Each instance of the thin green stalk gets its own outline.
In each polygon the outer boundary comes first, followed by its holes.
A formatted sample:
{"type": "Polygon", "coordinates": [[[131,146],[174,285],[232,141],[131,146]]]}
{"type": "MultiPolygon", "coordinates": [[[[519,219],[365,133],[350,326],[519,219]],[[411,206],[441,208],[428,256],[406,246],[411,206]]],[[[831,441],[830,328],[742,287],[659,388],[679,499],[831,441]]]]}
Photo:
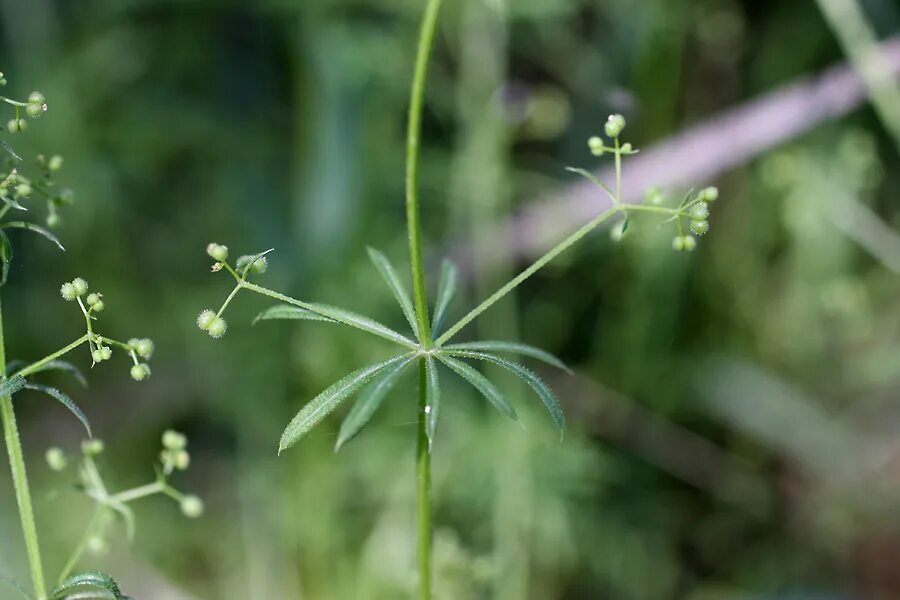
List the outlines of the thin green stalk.
{"type": "Polygon", "coordinates": [[[25,377],[39,370],[47,364],[57,359],[71,351],[90,339],[90,334],[86,333],[83,336],[57,351],[21,369],[12,375],[25,377]]]}
{"type": "MultiPolygon", "coordinates": [[[[423,260],[418,192],[418,169],[422,114],[429,59],[434,41],[442,0],[429,0],[421,25],[409,106],[406,166],[406,208],[415,311],[418,324],[419,345],[427,351],[432,345],[423,260]]],[[[416,466],[417,480],[417,512],[419,587],[421,600],[431,600],[431,527],[430,482],[431,470],[429,446],[427,436],[427,379],[425,357],[419,359],[418,433],[416,466]]]]}
{"type": "Polygon", "coordinates": [[[103,510],[103,506],[97,506],[91,519],[83,534],[63,568],[57,580],[57,585],[60,585],[71,573],[85,551],[88,542],[95,529],[99,525],[103,510]]]}
{"type": "Polygon", "coordinates": [[[587,223],[542,256],[529,267],[498,290],[463,317],[435,341],[436,346],[440,346],[446,342],[473,320],[561,253],[576,243],[621,209],[616,206],[612,206],[587,223]]]}
{"type": "MultiPolygon", "coordinates": [[[[30,567],[35,595],[40,600],[46,599],[46,591],[37,533],[30,492],[27,479],[26,469],[11,396],[0,396],[0,413],[9,459],[26,549],[30,567]]],[[[2,322],[2,309],[0,309],[0,379],[4,379],[6,364],[2,322]]]]}

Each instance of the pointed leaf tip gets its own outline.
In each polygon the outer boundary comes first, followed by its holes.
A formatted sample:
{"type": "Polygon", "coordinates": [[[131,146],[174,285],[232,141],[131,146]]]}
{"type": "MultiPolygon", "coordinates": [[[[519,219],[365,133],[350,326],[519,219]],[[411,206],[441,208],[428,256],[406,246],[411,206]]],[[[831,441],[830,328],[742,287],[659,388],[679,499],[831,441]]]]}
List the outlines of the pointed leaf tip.
{"type": "Polygon", "coordinates": [[[385,281],[399,305],[415,336],[418,337],[418,325],[412,300],[408,292],[402,283],[391,263],[384,254],[372,247],[367,247],[367,251],[371,261],[385,281]]]}

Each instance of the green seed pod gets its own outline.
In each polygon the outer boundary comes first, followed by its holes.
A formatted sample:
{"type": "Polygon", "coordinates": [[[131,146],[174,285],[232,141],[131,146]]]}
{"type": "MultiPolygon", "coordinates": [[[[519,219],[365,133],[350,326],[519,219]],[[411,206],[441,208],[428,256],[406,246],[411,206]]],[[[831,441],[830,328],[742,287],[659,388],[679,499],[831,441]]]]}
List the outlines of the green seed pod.
{"type": "Polygon", "coordinates": [[[180,450],[174,453],[174,458],[173,463],[175,468],[182,471],[186,470],[190,464],[190,456],[188,452],[184,450],[180,450]]]}
{"type": "Polygon", "coordinates": [[[50,212],[46,218],[46,225],[50,228],[57,228],[61,224],[61,220],[59,216],[56,212],[50,212]]]}
{"type": "Polygon", "coordinates": [[[148,338],[144,338],[137,341],[137,343],[134,347],[137,354],[143,358],[150,359],[155,349],[155,346],[152,340],[148,338]]]}
{"type": "Polygon", "coordinates": [[[44,104],[46,101],[45,96],[41,92],[37,91],[33,91],[27,98],[27,103],[36,104],[44,104]]]}
{"type": "Polygon", "coordinates": [[[130,374],[132,378],[136,381],[142,381],[151,375],[149,366],[145,363],[140,363],[132,366],[130,370],[130,374]]]}
{"type": "Polygon", "coordinates": [[[222,245],[214,243],[210,243],[207,247],[207,254],[215,260],[221,262],[227,260],[228,256],[228,250],[227,246],[222,245]]]}
{"type": "Polygon", "coordinates": [[[696,240],[693,236],[687,235],[683,237],[684,245],[684,249],[689,252],[693,251],[696,247],[696,240]]]}
{"type": "Polygon", "coordinates": [[[99,302],[101,302],[101,294],[94,292],[96,293],[89,293],[86,299],[87,306],[93,306],[99,302]]]}
{"type": "Polygon", "coordinates": [[[194,495],[186,495],[180,502],[180,509],[184,515],[190,518],[198,518],[204,513],[204,506],[202,500],[198,497],[194,495]]]}
{"type": "Polygon", "coordinates": [[[259,257],[254,260],[255,256],[251,255],[245,255],[240,257],[239,257],[236,264],[238,271],[243,271],[250,263],[253,259],[253,264],[249,267],[248,272],[251,273],[261,274],[266,272],[268,266],[267,257],[259,257]]]}
{"type": "Polygon", "coordinates": [[[691,222],[690,227],[692,232],[697,235],[701,236],[705,234],[709,229],[709,222],[706,220],[696,220],[691,222]]]}
{"type": "Polygon", "coordinates": [[[60,170],[63,164],[63,157],[59,155],[54,155],[48,160],[47,166],[49,170],[55,172],[60,170]]]}
{"type": "Polygon", "coordinates": [[[711,186],[704,189],[699,193],[698,197],[702,200],[709,202],[715,201],[719,196],[719,190],[715,187],[711,186]]]}
{"type": "Polygon", "coordinates": [[[591,152],[594,156],[602,156],[605,151],[604,144],[601,138],[597,136],[594,136],[588,139],[588,145],[591,152]]]}
{"type": "Polygon", "coordinates": [[[709,215],[709,208],[706,202],[701,201],[691,206],[689,213],[691,219],[695,221],[702,221],[707,219],[709,215]]]}
{"type": "Polygon", "coordinates": [[[104,310],[105,306],[104,302],[101,300],[95,303],[91,308],[95,313],[100,312],[104,310]]]}
{"type": "Polygon", "coordinates": [[[107,360],[111,359],[112,355],[112,351],[110,347],[108,346],[104,346],[99,349],[101,354],[102,360],[107,360]]]}
{"type": "Polygon", "coordinates": [[[91,352],[92,359],[94,363],[99,363],[103,361],[102,353],[101,353],[100,349],[96,349],[92,351],[91,352]]]}
{"type": "Polygon", "coordinates": [[[64,300],[69,301],[74,301],[77,297],[76,288],[71,282],[67,282],[61,285],[60,292],[64,300]]]}
{"type": "Polygon", "coordinates": [[[28,102],[25,109],[27,115],[32,118],[37,118],[41,116],[47,109],[47,105],[43,104],[28,102]]]}
{"type": "Polygon", "coordinates": [[[100,535],[93,535],[88,538],[86,546],[89,552],[96,555],[105,554],[109,551],[110,545],[107,539],[100,535]]]}
{"type": "Polygon", "coordinates": [[[45,456],[46,461],[51,470],[56,471],[61,471],[65,469],[67,465],[67,460],[63,451],[57,447],[51,447],[46,451],[45,456]]]}
{"type": "Polygon", "coordinates": [[[10,119],[7,124],[7,128],[10,133],[16,133],[24,131],[28,127],[27,122],[23,119],[10,119]]]}
{"type": "Polygon", "coordinates": [[[84,295],[88,292],[89,287],[87,281],[82,278],[75,278],[72,282],[77,296],[80,297],[84,295]]]}
{"type": "Polygon", "coordinates": [[[24,182],[19,184],[15,188],[15,194],[19,197],[24,198],[28,196],[32,193],[32,188],[30,184],[24,182]]]}
{"type": "Polygon", "coordinates": [[[207,329],[210,336],[214,338],[220,338],[226,333],[227,329],[227,323],[224,319],[220,317],[216,317],[212,322],[207,329]]]}
{"type": "Polygon", "coordinates": [[[649,204],[656,205],[660,205],[664,202],[665,198],[662,189],[658,186],[651,186],[645,190],[644,197],[645,202],[649,204]]]}
{"type": "Polygon", "coordinates": [[[197,322],[198,327],[202,330],[208,330],[211,324],[217,319],[215,311],[209,309],[205,309],[198,315],[197,322]]]}
{"type": "Polygon", "coordinates": [[[625,127],[626,126],[626,122],[623,116],[619,114],[614,114],[609,116],[605,126],[605,133],[611,138],[617,138],[625,127]]]}
{"type": "Polygon", "coordinates": [[[684,236],[675,236],[672,241],[672,249],[679,252],[684,250],[684,236]]]}
{"type": "Polygon", "coordinates": [[[621,146],[621,151],[624,153],[629,153],[633,151],[633,148],[631,143],[626,143],[621,146]]]}

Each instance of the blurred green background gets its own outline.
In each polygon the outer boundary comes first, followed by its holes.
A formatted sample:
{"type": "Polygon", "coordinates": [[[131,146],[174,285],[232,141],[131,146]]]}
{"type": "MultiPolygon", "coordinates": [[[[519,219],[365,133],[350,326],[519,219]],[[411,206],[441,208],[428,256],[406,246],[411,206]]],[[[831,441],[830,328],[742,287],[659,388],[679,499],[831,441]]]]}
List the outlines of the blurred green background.
{"type": "MultiPolygon", "coordinates": [[[[83,563],[116,573],[125,589],[140,599],[407,598],[414,586],[414,387],[409,377],[359,438],[334,455],[338,418],[331,418],[296,447],[276,459],[276,439],[302,404],[347,372],[385,356],[389,347],[348,330],[312,323],[249,323],[270,302],[244,294],[229,311],[229,334],[216,342],[195,328],[198,311],[219,305],[231,287],[227,275],[209,273],[208,241],[225,243],[237,254],[277,248],[262,283],[300,298],[338,304],[401,328],[403,319],[365,254],[366,244],[381,248],[406,273],[403,176],[405,113],[421,0],[87,1],[0,1],[0,64],[15,98],[40,88],[50,110],[24,134],[8,139],[27,161],[40,152],[66,157],[60,181],[76,190],[77,205],[63,212],[65,255],[35,236],[15,235],[16,259],[3,297],[9,356],[35,359],[80,336],[83,320],[58,294],[60,283],[81,275],[106,296],[103,330],[116,337],[151,336],[158,344],[150,381],[135,385],[122,358],[92,369],[88,391],[59,380],[85,410],[108,447],[102,465],[113,486],[133,486],[151,479],[162,430],[173,426],[189,435],[193,464],[174,484],[205,498],[207,514],[190,522],[162,498],[137,504],[137,537],[83,563]]],[[[835,118],[815,119],[798,135],[767,131],[781,108],[750,127],[772,143],[728,161],[740,142],[723,129],[708,146],[671,149],[666,173],[644,168],[648,183],[721,159],[713,178],[678,184],[672,194],[715,183],[722,189],[709,232],[692,255],[671,252],[671,231],[641,218],[618,245],[602,230],[533,278],[462,335],[522,340],[554,352],[575,369],[573,378],[540,369],[561,396],[571,425],[560,444],[540,403],[506,380],[528,427],[527,434],[459,386],[449,387],[434,459],[436,594],[443,599],[884,599],[900,597],[900,411],[898,173],[897,143],[868,103],[857,97],[835,118]]],[[[600,167],[584,144],[614,111],[629,118],[626,139],[643,149],[847,59],[837,38],[813,0],[447,0],[428,88],[423,159],[423,217],[431,266],[444,252],[466,258],[464,291],[452,309],[456,317],[526,264],[530,246],[548,247],[534,228],[497,245],[508,219],[538,201],[546,204],[539,227],[573,229],[566,199],[577,183],[564,166],[600,167]]],[[[90,515],[91,505],[41,459],[48,445],[77,449],[81,426],[55,403],[33,397],[16,404],[36,492],[38,523],[51,573],[56,571],[90,515]]],[[[27,580],[8,469],[0,471],[0,572],[27,580]]],[[[881,40],[900,29],[900,6],[893,0],[865,0],[861,5],[881,40]]],[[[73,361],[89,368],[85,349],[73,361]]],[[[807,113],[822,107],[812,95],[807,113]]]]}

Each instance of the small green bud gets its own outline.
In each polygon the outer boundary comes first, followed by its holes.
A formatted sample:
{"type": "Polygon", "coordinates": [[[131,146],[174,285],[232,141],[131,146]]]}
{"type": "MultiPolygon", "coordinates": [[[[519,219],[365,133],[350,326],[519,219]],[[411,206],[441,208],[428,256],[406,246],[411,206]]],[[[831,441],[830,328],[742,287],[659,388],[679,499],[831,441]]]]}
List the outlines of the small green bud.
{"type": "Polygon", "coordinates": [[[5,78],[3,73],[1,71],[0,73],[0,86],[4,86],[7,84],[7,80],[5,78]]]}
{"type": "Polygon", "coordinates": [[[719,196],[719,190],[715,187],[711,186],[702,190],[698,195],[700,199],[707,202],[711,202],[717,200],[719,196]]]}
{"type": "Polygon", "coordinates": [[[253,265],[249,267],[248,272],[251,273],[261,274],[266,272],[268,265],[267,257],[259,257],[254,260],[255,257],[251,255],[245,255],[238,258],[236,266],[238,270],[242,272],[250,263],[253,259],[253,265]]]}
{"type": "Polygon", "coordinates": [[[220,338],[226,333],[227,329],[227,323],[224,319],[220,317],[216,317],[212,322],[207,329],[207,331],[211,337],[216,338],[220,338]]]}
{"type": "Polygon", "coordinates": [[[103,361],[111,359],[112,355],[112,351],[110,347],[108,346],[102,346],[100,349],[101,356],[103,361]]]}
{"type": "Polygon", "coordinates": [[[182,471],[186,470],[190,464],[190,456],[188,452],[184,450],[179,450],[174,453],[174,458],[173,463],[175,468],[182,471]]]}
{"type": "Polygon", "coordinates": [[[55,212],[50,212],[46,218],[46,225],[50,228],[55,228],[59,226],[61,222],[59,215],[55,212]]]}
{"type": "Polygon", "coordinates": [[[63,157],[59,155],[54,155],[48,160],[47,166],[49,170],[55,172],[60,170],[63,164],[63,157]]]}
{"type": "Polygon", "coordinates": [[[34,91],[28,96],[27,103],[38,104],[43,104],[47,101],[44,96],[40,91],[34,91]]]}
{"type": "Polygon", "coordinates": [[[27,122],[23,119],[10,119],[7,124],[7,128],[10,133],[15,133],[24,131],[28,126],[27,122]]]}
{"type": "Polygon", "coordinates": [[[32,186],[28,183],[24,182],[19,184],[15,188],[15,192],[18,197],[24,198],[28,196],[32,193],[32,186]]]}
{"type": "Polygon", "coordinates": [[[99,363],[103,361],[102,353],[101,352],[99,348],[92,351],[91,352],[92,359],[94,363],[99,363]]]}
{"type": "Polygon", "coordinates": [[[97,303],[101,302],[101,294],[95,292],[87,295],[86,301],[87,305],[92,307],[97,303]]]}
{"type": "Polygon", "coordinates": [[[198,497],[194,495],[186,495],[180,502],[180,509],[184,515],[190,518],[196,518],[201,516],[204,511],[204,506],[202,500],[198,497]]]}
{"type": "Polygon", "coordinates": [[[166,430],[162,436],[162,443],[165,448],[172,450],[183,450],[187,444],[187,440],[186,436],[179,432],[172,430],[166,430]]]}
{"type": "Polygon", "coordinates": [[[137,341],[137,344],[133,347],[137,354],[143,358],[150,359],[155,349],[155,346],[152,340],[148,338],[144,338],[137,341]]]}
{"type": "Polygon", "coordinates": [[[706,220],[696,220],[691,222],[690,227],[692,232],[697,235],[701,236],[705,234],[709,229],[709,222],[706,220]]]}
{"type": "Polygon", "coordinates": [[[75,278],[72,282],[77,296],[80,297],[84,295],[88,292],[89,287],[87,281],[82,278],[75,278]]]}
{"type": "Polygon", "coordinates": [[[665,199],[662,189],[658,186],[651,186],[645,190],[644,197],[645,202],[654,205],[659,205],[663,203],[665,199]]]}
{"type": "Polygon", "coordinates": [[[624,153],[629,153],[633,151],[633,148],[631,143],[626,143],[621,146],[621,151],[624,153]]]}
{"type": "Polygon", "coordinates": [[[45,458],[48,465],[53,471],[61,471],[65,469],[67,465],[67,460],[63,451],[57,447],[50,447],[45,454],[45,458]]]}
{"type": "Polygon", "coordinates": [[[202,330],[208,330],[211,324],[215,321],[217,317],[215,311],[209,309],[204,310],[198,315],[197,322],[198,327],[202,330]]]}
{"type": "Polygon", "coordinates": [[[103,441],[98,439],[90,439],[82,441],[82,451],[85,455],[90,456],[94,456],[98,455],[103,452],[105,447],[103,441]]]}
{"type": "Polygon", "coordinates": [[[672,249],[679,252],[684,250],[684,236],[675,236],[672,241],[672,249]]]}
{"type": "Polygon", "coordinates": [[[77,295],[75,286],[71,282],[67,282],[61,285],[60,292],[64,300],[69,301],[73,301],[76,299],[77,295]]]}
{"type": "Polygon", "coordinates": [[[707,219],[709,215],[709,208],[706,202],[701,201],[691,206],[689,213],[691,219],[695,221],[702,221],[707,219]]]}
{"type": "Polygon", "coordinates": [[[25,109],[27,115],[32,118],[37,118],[41,116],[47,109],[47,104],[42,104],[28,102],[25,109]]]}
{"type": "Polygon", "coordinates": [[[605,150],[604,144],[601,138],[597,136],[594,136],[588,139],[588,145],[591,152],[594,156],[601,156],[604,154],[605,150]]]}
{"type": "Polygon", "coordinates": [[[58,197],[60,202],[64,204],[72,204],[74,201],[74,191],[68,188],[62,190],[58,197]]]}
{"type": "Polygon", "coordinates": [[[214,243],[210,243],[207,247],[207,254],[215,260],[221,262],[227,260],[228,256],[228,250],[227,246],[222,245],[214,243]]]}
{"type": "Polygon", "coordinates": [[[132,378],[136,381],[142,381],[151,375],[149,366],[145,363],[140,363],[132,366],[130,370],[130,374],[132,378]]]}
{"type": "Polygon", "coordinates": [[[93,535],[88,538],[87,545],[87,550],[94,555],[105,554],[109,551],[110,547],[108,540],[104,537],[100,535],[93,535]]]}
{"type": "Polygon", "coordinates": [[[609,116],[605,126],[605,133],[611,138],[617,138],[625,127],[626,126],[626,122],[623,116],[619,114],[614,114],[609,116]]]}
{"type": "Polygon", "coordinates": [[[696,247],[696,240],[693,236],[687,235],[683,237],[684,243],[684,249],[689,252],[693,251],[696,247]]]}

